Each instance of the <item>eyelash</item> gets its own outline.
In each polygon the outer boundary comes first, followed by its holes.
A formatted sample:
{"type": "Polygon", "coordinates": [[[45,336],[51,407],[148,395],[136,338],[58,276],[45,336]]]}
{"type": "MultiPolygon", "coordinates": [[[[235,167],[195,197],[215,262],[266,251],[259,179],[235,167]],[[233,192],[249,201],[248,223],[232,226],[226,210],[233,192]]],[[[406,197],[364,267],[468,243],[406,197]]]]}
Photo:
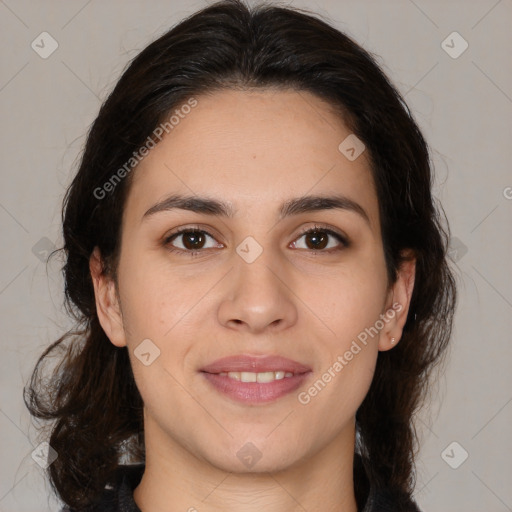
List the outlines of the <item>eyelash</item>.
{"type": "MultiPolygon", "coordinates": [[[[214,239],[216,238],[207,231],[197,228],[191,227],[187,227],[179,230],[166,237],[163,242],[163,244],[170,252],[177,253],[184,253],[193,258],[208,249],[189,250],[176,248],[171,245],[171,241],[183,234],[188,233],[197,233],[204,234],[214,239]]],[[[313,228],[307,228],[301,231],[296,240],[310,233],[324,233],[337,239],[343,247],[340,247],[328,249],[320,249],[318,250],[310,249],[311,252],[315,253],[326,253],[328,254],[339,251],[345,248],[349,247],[350,243],[344,235],[330,229],[315,225],[313,228]]]]}

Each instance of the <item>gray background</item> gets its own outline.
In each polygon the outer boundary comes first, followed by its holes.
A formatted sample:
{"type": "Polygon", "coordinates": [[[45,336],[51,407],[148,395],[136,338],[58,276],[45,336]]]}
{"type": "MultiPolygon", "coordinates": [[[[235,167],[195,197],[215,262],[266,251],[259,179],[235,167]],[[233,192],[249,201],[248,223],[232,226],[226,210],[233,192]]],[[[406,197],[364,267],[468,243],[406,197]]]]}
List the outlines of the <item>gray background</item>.
{"type": "MultiPolygon", "coordinates": [[[[425,0],[363,1],[296,1],[290,4],[315,10],[377,55],[386,72],[403,93],[432,148],[432,156],[437,172],[436,195],[443,203],[452,228],[453,257],[457,260],[460,297],[452,348],[445,377],[441,377],[429,411],[423,411],[418,422],[423,441],[418,463],[416,499],[425,512],[491,512],[512,511],[512,459],[511,455],[512,385],[511,359],[512,275],[510,271],[512,203],[511,143],[512,85],[510,58],[512,47],[512,0],[430,1],[425,0]],[[455,30],[470,44],[465,52],[453,59],[441,44],[455,30]]],[[[62,309],[63,287],[58,258],[44,268],[45,251],[61,245],[60,210],[65,187],[69,184],[89,125],[129,59],[178,20],[206,5],[204,1],[156,1],[0,0],[0,105],[1,119],[0,224],[2,231],[2,249],[0,253],[1,360],[0,383],[0,512],[59,510],[58,501],[52,497],[42,469],[30,456],[41,440],[21,400],[22,389],[40,352],[72,325],[62,309]],[[30,45],[45,30],[59,43],[56,51],[44,60],[30,45]]],[[[462,39],[449,37],[444,47],[452,53],[462,50],[462,39]]]]}

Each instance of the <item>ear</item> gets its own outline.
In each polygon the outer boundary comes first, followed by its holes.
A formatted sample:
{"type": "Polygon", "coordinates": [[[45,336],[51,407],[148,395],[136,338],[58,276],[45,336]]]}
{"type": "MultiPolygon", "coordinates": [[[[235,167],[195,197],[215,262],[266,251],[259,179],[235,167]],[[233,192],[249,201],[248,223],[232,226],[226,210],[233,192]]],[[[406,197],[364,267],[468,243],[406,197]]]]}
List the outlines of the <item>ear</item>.
{"type": "Polygon", "coordinates": [[[402,335],[403,328],[406,322],[415,281],[416,258],[411,250],[404,254],[405,258],[399,268],[396,282],[393,284],[389,291],[384,316],[385,320],[385,326],[380,335],[378,347],[380,351],[387,351],[394,347],[399,341],[402,335]]]}
{"type": "Polygon", "coordinates": [[[98,247],[95,248],[89,259],[89,266],[94,287],[97,314],[101,325],[107,336],[114,345],[120,347],[126,346],[126,339],[120,307],[113,279],[103,272],[103,266],[100,252],[98,247]]]}

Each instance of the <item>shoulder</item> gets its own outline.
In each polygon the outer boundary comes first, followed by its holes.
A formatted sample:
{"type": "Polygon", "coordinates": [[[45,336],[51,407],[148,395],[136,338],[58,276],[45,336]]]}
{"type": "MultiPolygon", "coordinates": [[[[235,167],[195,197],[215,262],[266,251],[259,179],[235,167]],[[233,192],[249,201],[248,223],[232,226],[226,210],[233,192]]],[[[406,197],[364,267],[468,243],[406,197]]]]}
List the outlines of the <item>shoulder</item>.
{"type": "Polygon", "coordinates": [[[114,479],[110,484],[106,485],[104,490],[97,502],[84,509],[75,509],[67,507],[62,508],[60,512],[140,512],[133,498],[133,492],[142,478],[145,466],[144,464],[137,464],[135,465],[120,465],[117,470],[114,479]]]}

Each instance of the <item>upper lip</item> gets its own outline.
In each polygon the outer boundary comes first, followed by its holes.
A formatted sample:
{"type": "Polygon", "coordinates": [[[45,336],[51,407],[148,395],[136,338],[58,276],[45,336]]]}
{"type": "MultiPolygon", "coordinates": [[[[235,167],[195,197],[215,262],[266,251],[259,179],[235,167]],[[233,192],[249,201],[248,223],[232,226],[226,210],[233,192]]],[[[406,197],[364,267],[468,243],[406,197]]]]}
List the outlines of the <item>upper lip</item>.
{"type": "Polygon", "coordinates": [[[296,361],[280,356],[262,356],[236,355],[219,359],[201,369],[203,372],[215,374],[223,372],[250,372],[259,373],[277,371],[283,371],[297,374],[309,372],[311,368],[296,361]]]}

